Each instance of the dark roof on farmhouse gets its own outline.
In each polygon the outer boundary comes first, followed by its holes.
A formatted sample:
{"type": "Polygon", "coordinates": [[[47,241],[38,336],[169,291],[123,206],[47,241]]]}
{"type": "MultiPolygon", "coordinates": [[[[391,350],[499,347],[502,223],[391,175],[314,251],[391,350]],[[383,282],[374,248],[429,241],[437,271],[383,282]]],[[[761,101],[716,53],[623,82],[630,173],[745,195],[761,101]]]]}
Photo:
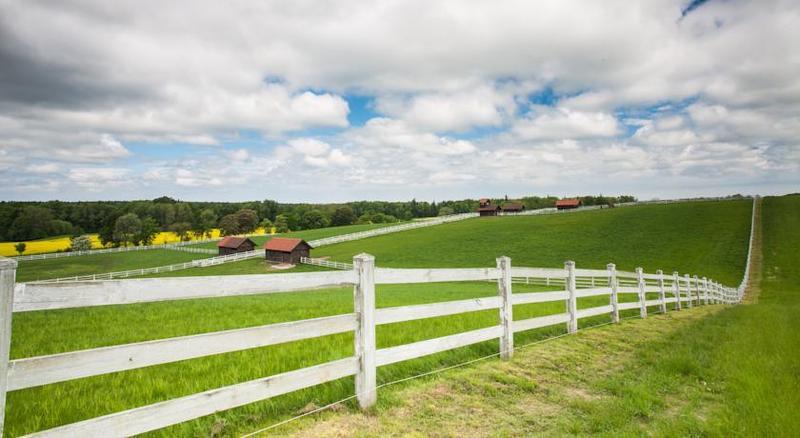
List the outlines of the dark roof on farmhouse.
{"type": "Polygon", "coordinates": [[[519,211],[524,209],[524,206],[520,203],[507,203],[502,206],[502,209],[506,211],[519,211]]]}
{"type": "Polygon", "coordinates": [[[571,198],[573,199],[565,199],[557,200],[556,202],[556,206],[577,206],[581,204],[580,200],[576,198],[571,198]]]}
{"type": "Polygon", "coordinates": [[[256,244],[246,237],[227,236],[223,238],[223,239],[219,241],[217,246],[220,248],[227,248],[236,249],[240,247],[244,242],[249,241],[254,245],[256,244]]]}
{"type": "Polygon", "coordinates": [[[486,205],[480,206],[477,211],[495,211],[501,208],[497,205],[487,204],[486,205]]]}
{"type": "Polygon", "coordinates": [[[270,240],[263,246],[267,250],[285,252],[292,252],[296,247],[302,243],[310,247],[310,245],[302,239],[288,238],[281,238],[277,237],[270,240]]]}

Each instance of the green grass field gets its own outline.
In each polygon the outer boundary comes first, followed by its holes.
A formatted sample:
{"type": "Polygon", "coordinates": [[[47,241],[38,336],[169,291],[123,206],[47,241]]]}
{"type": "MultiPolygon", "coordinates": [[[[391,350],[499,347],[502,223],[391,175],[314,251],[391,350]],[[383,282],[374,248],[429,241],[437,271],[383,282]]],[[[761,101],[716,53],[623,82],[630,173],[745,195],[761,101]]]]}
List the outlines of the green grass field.
{"type": "Polygon", "coordinates": [[[25,261],[19,262],[17,274],[17,282],[23,282],[81,275],[97,274],[143,268],[155,267],[187,262],[213,256],[206,254],[190,253],[181,251],[162,249],[154,249],[150,250],[133,251],[69,257],[41,260],[25,261]]]}
{"type": "MultiPolygon", "coordinates": [[[[648,253],[664,268],[675,266],[705,275],[709,273],[733,285],[741,275],[749,224],[750,203],[732,202],[713,206],[703,203],[670,205],[663,209],[647,207],[588,212],[546,217],[512,218],[507,222],[474,220],[395,234],[390,242],[416,241],[416,258],[405,256],[410,266],[426,266],[442,234],[464,241],[454,262],[475,266],[493,265],[495,256],[505,253],[537,265],[559,265],[565,258],[561,252],[548,258],[542,246],[517,246],[520,240],[540,242],[543,236],[553,236],[554,243],[570,226],[582,229],[574,257],[585,266],[603,266],[609,260],[644,260],[649,268],[648,253]],[[617,230],[613,236],[658,234],[661,245],[642,249],[638,239],[611,239],[608,230],[629,227],[634,231],[617,230]],[[475,228],[483,231],[489,249],[472,250],[475,228]],[[638,213],[664,225],[647,227],[634,218],[638,213]],[[522,237],[507,234],[508,227],[514,227],[522,237]],[[525,259],[523,249],[527,247],[532,255],[525,259]],[[680,227],[670,225],[677,221],[685,221],[680,227]],[[551,264],[536,260],[559,260],[551,264]],[[538,228],[539,233],[523,231],[538,228]],[[598,248],[594,256],[589,248],[598,248]]],[[[15,436],[117,411],[345,357],[352,354],[353,340],[349,333],[94,377],[9,393],[5,434],[15,436]]],[[[316,317],[352,312],[352,291],[348,287],[308,292],[20,313],[15,315],[11,355],[15,358],[316,317]]],[[[328,384],[192,421],[151,434],[159,436],[186,436],[209,435],[211,430],[230,437],[293,415],[310,401],[320,405],[353,394],[352,378],[328,384]]],[[[497,311],[486,311],[382,326],[377,329],[379,348],[436,337],[497,324],[497,311]]],[[[383,307],[496,295],[494,283],[441,283],[437,284],[378,286],[377,305],[383,307]]],[[[379,381],[390,381],[497,351],[496,340],[379,369],[379,381]]],[[[564,311],[563,302],[514,306],[515,320],[564,311]]],[[[559,326],[518,334],[515,339],[522,343],[564,332],[564,327],[559,326]]],[[[375,243],[388,237],[361,240],[367,250],[388,258],[401,244],[388,244],[388,250],[375,243]]],[[[581,298],[579,307],[590,307],[606,303],[607,297],[581,298]]],[[[349,253],[357,241],[329,247],[332,252],[349,253]]],[[[515,285],[515,292],[544,290],[533,286],[515,285]]],[[[582,324],[605,322],[608,318],[601,316],[582,324]]],[[[397,267],[398,260],[387,263],[397,267]]]]}
{"type": "Polygon", "coordinates": [[[565,436],[800,436],[800,324],[797,317],[800,303],[800,195],[764,198],[762,211],[763,249],[762,279],[749,293],[758,294],[756,304],[702,307],[641,320],[633,319],[619,324],[581,332],[574,336],[519,351],[512,362],[491,361],[381,392],[383,401],[373,415],[363,415],[353,408],[341,413],[327,413],[275,431],[313,437],[332,429],[344,435],[378,436],[408,434],[417,436],[438,435],[565,436]]]}

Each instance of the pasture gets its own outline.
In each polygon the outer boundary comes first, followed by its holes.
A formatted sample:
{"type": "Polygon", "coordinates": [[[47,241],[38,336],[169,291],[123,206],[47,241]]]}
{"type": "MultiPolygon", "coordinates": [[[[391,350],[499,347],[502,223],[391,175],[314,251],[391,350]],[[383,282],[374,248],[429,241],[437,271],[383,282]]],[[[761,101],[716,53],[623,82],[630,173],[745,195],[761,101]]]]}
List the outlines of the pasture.
{"type": "MultiPolygon", "coordinates": [[[[375,252],[378,266],[494,266],[494,258],[507,253],[515,266],[560,266],[565,259],[577,259],[579,267],[603,267],[612,260],[626,270],[640,260],[650,272],[658,268],[708,275],[731,285],[738,283],[743,268],[749,231],[750,201],[734,201],[626,208],[552,216],[475,219],[321,248],[314,256],[329,254],[347,262],[350,252],[375,252]]],[[[9,393],[6,433],[14,436],[117,411],[345,357],[352,354],[353,334],[341,334],[48,385],[9,393]]],[[[339,314],[353,311],[352,288],[335,288],[304,292],[19,313],[13,319],[12,358],[16,358],[339,314]]],[[[152,433],[156,436],[208,435],[212,430],[230,437],[293,415],[310,401],[321,405],[353,394],[352,378],[342,380],[213,415],[152,433]]],[[[386,347],[489,326],[498,323],[496,310],[391,324],[377,328],[377,346],[386,347]]],[[[483,282],[382,285],[377,288],[377,307],[384,307],[445,301],[497,295],[496,284],[483,282]]],[[[378,369],[379,384],[498,351],[496,341],[491,341],[378,369]]],[[[513,306],[515,319],[563,312],[563,302],[513,306]]],[[[517,334],[520,344],[564,332],[561,325],[517,334]]],[[[579,298],[578,308],[607,304],[607,297],[579,298]]],[[[545,287],[514,284],[514,292],[553,290],[545,287]]],[[[592,319],[585,324],[607,322],[607,315],[592,319]]],[[[212,268],[230,269],[237,263],[212,268]]]]}

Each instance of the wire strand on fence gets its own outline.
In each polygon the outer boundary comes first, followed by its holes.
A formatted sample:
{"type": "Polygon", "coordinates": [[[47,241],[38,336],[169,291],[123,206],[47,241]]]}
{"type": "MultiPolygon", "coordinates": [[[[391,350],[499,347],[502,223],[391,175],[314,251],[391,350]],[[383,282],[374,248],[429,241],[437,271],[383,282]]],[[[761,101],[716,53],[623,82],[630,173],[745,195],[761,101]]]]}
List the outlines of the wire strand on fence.
{"type": "MultiPolygon", "coordinates": [[[[384,383],[377,386],[373,391],[401,383],[459,368],[499,356],[506,351],[500,350],[501,351],[456,364],[411,376],[384,383]]],[[[263,428],[240,436],[240,438],[247,438],[252,437],[322,411],[356,398],[362,394],[354,394],[352,395],[312,410],[287,419],[263,428]]],[[[562,334],[542,339],[514,347],[514,350],[517,350],[555,340],[571,335],[571,333],[562,333],[562,334]]],[[[594,329],[613,324],[613,322],[606,322],[583,328],[582,331],[594,329]]],[[[627,317],[621,318],[621,320],[640,319],[639,315],[633,315],[627,317]]],[[[652,314],[663,314],[659,310],[652,314]]]]}

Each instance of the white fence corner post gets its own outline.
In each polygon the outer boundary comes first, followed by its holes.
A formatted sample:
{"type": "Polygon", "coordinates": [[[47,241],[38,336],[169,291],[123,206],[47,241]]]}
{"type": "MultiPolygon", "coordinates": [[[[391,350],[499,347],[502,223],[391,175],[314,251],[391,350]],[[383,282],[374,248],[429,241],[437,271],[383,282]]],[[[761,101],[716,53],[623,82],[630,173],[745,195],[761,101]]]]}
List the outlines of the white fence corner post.
{"type": "Polygon", "coordinates": [[[355,352],[359,362],[359,369],[355,377],[355,389],[359,405],[363,410],[372,406],[377,402],[376,384],[377,386],[376,360],[375,287],[374,268],[375,260],[374,256],[363,253],[353,257],[353,264],[356,277],[356,283],[354,287],[354,307],[357,318],[357,325],[355,333],[355,352]]]}
{"type": "Polygon", "coordinates": [[[686,288],[686,292],[688,300],[687,303],[687,308],[692,308],[693,306],[693,299],[691,291],[690,276],[689,274],[685,274],[684,277],[686,288]]]}
{"type": "Polygon", "coordinates": [[[666,294],[664,284],[664,276],[663,271],[659,269],[655,273],[659,276],[657,281],[659,290],[660,308],[661,313],[663,314],[667,313],[666,294]]]}
{"type": "Polygon", "coordinates": [[[10,259],[0,256],[0,436],[2,436],[4,425],[4,419],[6,404],[7,382],[8,384],[7,375],[9,362],[12,326],[13,301],[17,263],[15,260],[10,259]]]}
{"type": "Polygon", "coordinates": [[[702,281],[703,295],[704,304],[707,305],[709,304],[709,295],[708,284],[708,280],[706,277],[702,277],[702,281]]]}
{"type": "Polygon", "coordinates": [[[568,293],[566,304],[566,310],[569,315],[569,319],[567,323],[567,329],[568,333],[576,333],[578,329],[577,312],[576,278],[575,273],[575,261],[566,261],[564,267],[567,273],[567,277],[565,282],[566,290],[568,293]]]}
{"type": "Polygon", "coordinates": [[[676,270],[673,273],[673,292],[675,296],[676,300],[676,307],[675,305],[676,310],[682,310],[681,296],[679,280],[679,274],[676,270]]]}
{"type": "Polygon", "coordinates": [[[608,279],[609,286],[611,291],[610,302],[612,308],[612,312],[611,317],[612,323],[619,323],[618,292],[618,283],[616,273],[616,268],[614,263],[610,263],[607,265],[608,275],[608,279]]]}
{"type": "Polygon", "coordinates": [[[647,318],[646,294],[645,296],[646,287],[644,278],[643,273],[643,268],[637,266],[636,270],[638,286],[638,293],[640,305],[640,318],[647,318]]]}
{"type": "Polygon", "coordinates": [[[500,357],[505,360],[509,360],[513,355],[514,344],[513,333],[512,281],[511,272],[511,259],[505,255],[496,259],[497,267],[499,272],[498,283],[498,291],[501,301],[501,305],[499,311],[500,324],[502,328],[502,334],[500,338],[500,357]]]}

